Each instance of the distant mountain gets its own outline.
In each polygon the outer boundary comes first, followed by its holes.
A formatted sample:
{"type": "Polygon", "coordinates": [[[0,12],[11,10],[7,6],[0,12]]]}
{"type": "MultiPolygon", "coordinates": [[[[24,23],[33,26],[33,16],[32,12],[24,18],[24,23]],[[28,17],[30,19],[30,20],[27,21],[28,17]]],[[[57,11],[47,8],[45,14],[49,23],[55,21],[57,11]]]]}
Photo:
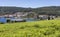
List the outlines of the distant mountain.
{"type": "Polygon", "coordinates": [[[39,13],[40,14],[44,14],[55,15],[60,15],[60,6],[47,6],[49,7],[45,7],[35,8],[34,11],[39,13]]]}
{"type": "Polygon", "coordinates": [[[30,9],[26,8],[18,7],[0,7],[0,13],[3,14],[12,14],[18,12],[29,12],[30,9]]]}
{"type": "Polygon", "coordinates": [[[56,15],[60,15],[60,6],[49,6],[45,7],[33,8],[29,8],[17,7],[4,7],[0,6],[0,15],[5,14],[12,14],[18,12],[34,12],[39,14],[43,14],[56,15]]]}

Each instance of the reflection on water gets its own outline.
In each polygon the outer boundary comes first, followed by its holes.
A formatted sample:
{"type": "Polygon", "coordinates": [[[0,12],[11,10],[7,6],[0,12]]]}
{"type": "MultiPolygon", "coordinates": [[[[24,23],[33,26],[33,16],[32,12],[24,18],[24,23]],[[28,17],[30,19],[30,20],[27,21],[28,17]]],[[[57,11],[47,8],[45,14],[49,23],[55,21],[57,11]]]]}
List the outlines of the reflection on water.
{"type": "Polygon", "coordinates": [[[27,23],[28,22],[31,21],[35,21],[35,19],[33,18],[26,18],[27,23]]]}

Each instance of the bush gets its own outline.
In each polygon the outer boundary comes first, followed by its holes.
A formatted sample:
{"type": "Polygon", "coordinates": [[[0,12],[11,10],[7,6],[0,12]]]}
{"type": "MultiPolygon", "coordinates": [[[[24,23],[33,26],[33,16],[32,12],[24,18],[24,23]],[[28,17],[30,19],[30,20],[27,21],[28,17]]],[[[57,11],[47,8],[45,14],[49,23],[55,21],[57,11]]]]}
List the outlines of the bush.
{"type": "Polygon", "coordinates": [[[23,26],[21,27],[20,28],[20,29],[24,29],[26,27],[23,26]]]}
{"type": "Polygon", "coordinates": [[[2,22],[0,22],[0,24],[5,24],[2,22]]]}
{"type": "Polygon", "coordinates": [[[46,35],[50,35],[55,33],[55,30],[53,29],[49,29],[51,30],[47,30],[42,34],[46,35]]]}
{"type": "Polygon", "coordinates": [[[39,27],[39,25],[37,24],[32,27],[40,28],[39,27]]]}

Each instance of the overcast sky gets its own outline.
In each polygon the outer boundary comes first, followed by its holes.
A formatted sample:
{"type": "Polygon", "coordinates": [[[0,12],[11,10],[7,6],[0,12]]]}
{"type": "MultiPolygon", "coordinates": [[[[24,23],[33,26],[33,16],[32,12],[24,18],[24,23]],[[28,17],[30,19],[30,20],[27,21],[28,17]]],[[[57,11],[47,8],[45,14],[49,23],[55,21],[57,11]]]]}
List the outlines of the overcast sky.
{"type": "Polygon", "coordinates": [[[0,6],[11,6],[24,7],[30,7],[34,8],[37,7],[50,6],[60,6],[60,0],[0,0],[0,6]]]}

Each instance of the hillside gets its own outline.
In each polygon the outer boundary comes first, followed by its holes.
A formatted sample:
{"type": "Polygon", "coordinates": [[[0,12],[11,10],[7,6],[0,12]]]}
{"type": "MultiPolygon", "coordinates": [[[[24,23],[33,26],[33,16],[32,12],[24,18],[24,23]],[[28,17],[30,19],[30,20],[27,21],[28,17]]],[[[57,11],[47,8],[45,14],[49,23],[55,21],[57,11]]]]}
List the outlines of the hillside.
{"type": "Polygon", "coordinates": [[[0,13],[3,14],[12,14],[16,12],[28,12],[30,10],[28,8],[16,7],[0,7],[0,13]]]}
{"type": "Polygon", "coordinates": [[[35,8],[34,11],[39,13],[40,14],[47,14],[51,15],[49,14],[54,15],[60,15],[60,6],[49,6],[45,7],[35,8]]]}
{"type": "Polygon", "coordinates": [[[45,20],[43,21],[30,22],[26,22],[16,23],[10,23],[4,24],[0,24],[0,37],[60,37],[60,20],[51,20],[47,21],[49,20],[45,20]]]}
{"type": "Polygon", "coordinates": [[[45,7],[33,8],[29,8],[17,7],[7,7],[3,6],[5,7],[0,7],[0,14],[12,14],[16,12],[35,12],[39,14],[43,14],[56,15],[60,15],[60,6],[49,6],[45,7]]]}

